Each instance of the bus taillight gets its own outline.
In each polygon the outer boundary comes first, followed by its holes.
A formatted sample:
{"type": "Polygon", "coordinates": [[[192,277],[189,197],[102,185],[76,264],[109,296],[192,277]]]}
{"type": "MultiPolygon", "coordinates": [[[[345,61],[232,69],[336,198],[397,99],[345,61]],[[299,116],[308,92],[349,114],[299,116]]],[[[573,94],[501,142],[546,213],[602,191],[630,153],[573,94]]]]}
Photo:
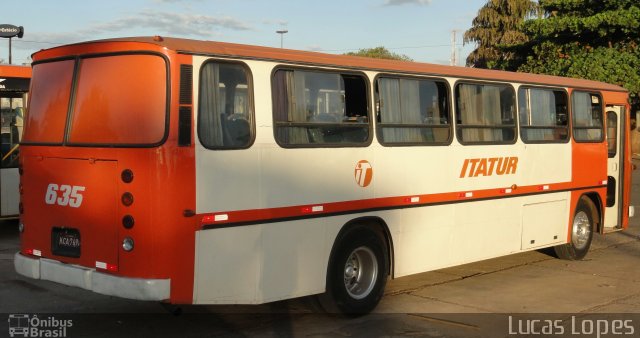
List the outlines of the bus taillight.
{"type": "Polygon", "coordinates": [[[124,169],[121,174],[121,178],[124,183],[130,183],[132,182],[134,177],[133,172],[129,169],[124,169]]]}
{"type": "Polygon", "coordinates": [[[24,252],[29,255],[41,257],[42,255],[41,250],[30,248],[29,249],[25,249],[25,251],[24,252]]]}
{"type": "Polygon", "coordinates": [[[128,252],[132,251],[134,248],[134,240],[130,237],[125,237],[122,244],[123,249],[128,252]]]}
{"type": "Polygon", "coordinates": [[[133,195],[129,192],[125,192],[122,196],[121,200],[123,204],[124,205],[128,207],[128,206],[132,205],[134,200],[133,195]]]}
{"type": "Polygon", "coordinates": [[[132,215],[127,215],[123,217],[122,222],[124,228],[129,229],[133,228],[135,221],[132,215]]]}

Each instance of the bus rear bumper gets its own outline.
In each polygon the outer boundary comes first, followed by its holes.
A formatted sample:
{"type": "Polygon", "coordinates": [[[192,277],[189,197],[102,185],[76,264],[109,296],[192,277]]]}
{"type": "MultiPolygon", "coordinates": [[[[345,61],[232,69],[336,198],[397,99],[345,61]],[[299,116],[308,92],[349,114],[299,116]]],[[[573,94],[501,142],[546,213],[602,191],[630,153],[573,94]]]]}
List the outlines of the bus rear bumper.
{"type": "Polygon", "coordinates": [[[43,258],[33,258],[25,256],[18,252],[14,257],[14,266],[17,273],[28,278],[47,280],[70,286],[78,287],[98,293],[106,295],[130,299],[150,301],[162,301],[170,298],[170,279],[151,279],[133,278],[114,276],[84,267],[62,263],[54,260],[43,258]]]}

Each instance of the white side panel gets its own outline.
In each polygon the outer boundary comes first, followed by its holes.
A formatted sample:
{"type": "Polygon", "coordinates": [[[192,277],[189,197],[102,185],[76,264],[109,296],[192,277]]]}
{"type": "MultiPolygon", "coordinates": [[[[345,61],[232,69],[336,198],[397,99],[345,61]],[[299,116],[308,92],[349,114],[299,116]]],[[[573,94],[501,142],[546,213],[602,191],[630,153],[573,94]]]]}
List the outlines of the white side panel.
{"type": "Polygon", "coordinates": [[[194,295],[194,304],[257,304],[324,292],[328,256],[341,223],[347,221],[342,217],[316,219],[300,222],[295,221],[258,225],[196,231],[196,261],[194,295]]]}
{"type": "Polygon", "coordinates": [[[302,222],[298,221],[269,224],[264,226],[262,243],[263,247],[263,265],[260,284],[262,292],[262,302],[274,301],[289,298],[297,297],[324,292],[327,266],[327,262],[324,258],[329,256],[330,247],[326,245],[329,241],[325,240],[325,232],[331,228],[324,225],[329,219],[320,218],[302,222]]]}
{"type": "Polygon", "coordinates": [[[567,239],[567,234],[569,202],[568,193],[560,193],[553,196],[557,200],[550,200],[551,196],[545,197],[546,201],[539,197],[537,203],[532,197],[530,202],[523,207],[522,226],[522,250],[548,246],[551,244],[558,244],[565,243],[567,239]]]}
{"type": "Polygon", "coordinates": [[[259,276],[261,272],[262,252],[262,238],[261,225],[196,231],[196,241],[194,303],[199,304],[248,304],[257,303],[259,298],[258,292],[259,276]]]}
{"type": "Polygon", "coordinates": [[[18,169],[16,168],[9,168],[5,169],[1,169],[0,172],[0,211],[2,217],[7,216],[18,215],[19,211],[18,204],[19,206],[19,183],[20,179],[18,169]]]}

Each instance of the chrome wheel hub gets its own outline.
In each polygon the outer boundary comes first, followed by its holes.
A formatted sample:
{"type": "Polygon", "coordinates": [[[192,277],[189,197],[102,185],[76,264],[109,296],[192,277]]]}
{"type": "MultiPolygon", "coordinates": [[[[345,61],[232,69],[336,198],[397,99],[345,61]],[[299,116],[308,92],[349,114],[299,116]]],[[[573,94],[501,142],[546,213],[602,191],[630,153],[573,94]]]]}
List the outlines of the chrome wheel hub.
{"type": "Polygon", "coordinates": [[[344,284],[347,292],[353,299],[362,299],[369,295],[373,289],[379,272],[378,269],[378,262],[374,253],[367,247],[361,246],[352,251],[345,264],[344,271],[344,284]]]}
{"type": "Polygon", "coordinates": [[[572,243],[576,249],[581,249],[585,248],[587,244],[590,237],[591,231],[591,225],[587,214],[583,211],[579,211],[575,216],[573,221],[572,234],[572,243]]]}

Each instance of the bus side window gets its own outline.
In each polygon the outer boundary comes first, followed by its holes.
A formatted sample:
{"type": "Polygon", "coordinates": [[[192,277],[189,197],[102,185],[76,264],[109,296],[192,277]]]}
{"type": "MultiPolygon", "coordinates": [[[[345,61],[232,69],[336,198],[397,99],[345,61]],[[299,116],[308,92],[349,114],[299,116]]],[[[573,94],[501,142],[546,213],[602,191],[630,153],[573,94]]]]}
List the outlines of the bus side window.
{"type": "Polygon", "coordinates": [[[515,111],[515,94],[511,86],[504,84],[487,84],[461,83],[456,85],[455,94],[456,101],[457,137],[462,144],[511,144],[515,142],[516,134],[515,111]]]}
{"type": "Polygon", "coordinates": [[[363,146],[367,145],[370,138],[367,96],[367,87],[363,77],[356,75],[336,73],[332,72],[280,69],[275,72],[273,79],[273,110],[276,142],[284,147],[363,146]]]}
{"type": "Polygon", "coordinates": [[[573,91],[572,97],[573,131],[574,139],[579,142],[601,142],[603,139],[603,110],[602,101],[599,95],[585,92],[573,91]]]}
{"type": "Polygon", "coordinates": [[[526,143],[554,143],[567,141],[569,137],[567,115],[567,95],[565,91],[542,88],[535,88],[521,87],[518,91],[519,112],[520,116],[520,132],[522,140],[526,143]]]}
{"type": "Polygon", "coordinates": [[[424,79],[410,78],[398,78],[386,76],[378,78],[376,82],[378,124],[377,135],[381,144],[389,146],[424,145],[443,145],[450,143],[451,130],[448,103],[448,90],[444,82],[424,79]]]}
{"type": "Polygon", "coordinates": [[[221,62],[207,62],[201,67],[200,82],[198,121],[198,135],[201,142],[208,149],[237,149],[248,148],[253,140],[254,120],[251,102],[251,86],[248,69],[241,64],[221,62]]]}

